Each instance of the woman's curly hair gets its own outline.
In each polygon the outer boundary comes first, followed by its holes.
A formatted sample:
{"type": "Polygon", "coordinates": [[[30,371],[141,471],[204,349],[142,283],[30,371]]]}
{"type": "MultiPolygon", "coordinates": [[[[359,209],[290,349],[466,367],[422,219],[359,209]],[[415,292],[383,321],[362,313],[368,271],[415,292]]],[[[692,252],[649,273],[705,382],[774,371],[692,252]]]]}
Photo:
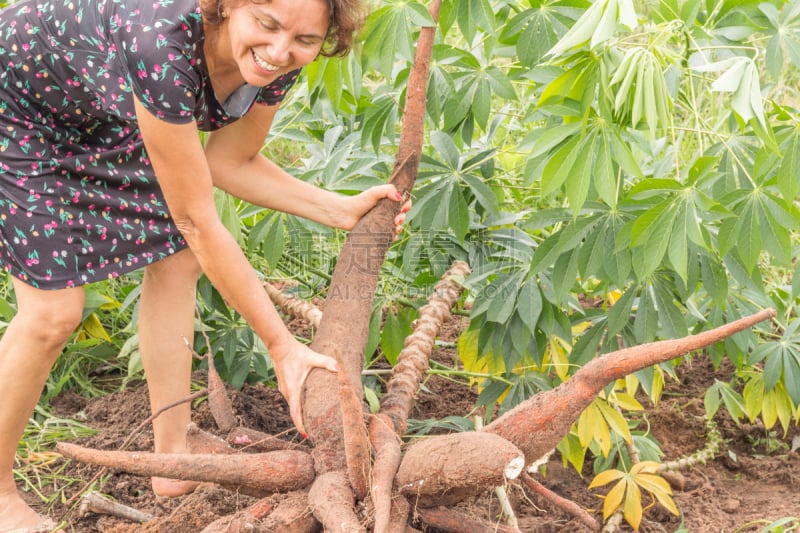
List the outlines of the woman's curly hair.
{"type": "MultiPolygon", "coordinates": [[[[367,10],[366,0],[328,0],[331,12],[331,19],[326,38],[320,53],[324,56],[330,57],[346,55],[350,50],[354,36],[360,30],[363,25],[367,10]]],[[[256,3],[271,3],[272,0],[203,0],[200,4],[202,14],[206,23],[213,27],[217,27],[222,24],[224,19],[222,15],[225,7],[236,7],[244,5],[249,2],[256,3]]]]}

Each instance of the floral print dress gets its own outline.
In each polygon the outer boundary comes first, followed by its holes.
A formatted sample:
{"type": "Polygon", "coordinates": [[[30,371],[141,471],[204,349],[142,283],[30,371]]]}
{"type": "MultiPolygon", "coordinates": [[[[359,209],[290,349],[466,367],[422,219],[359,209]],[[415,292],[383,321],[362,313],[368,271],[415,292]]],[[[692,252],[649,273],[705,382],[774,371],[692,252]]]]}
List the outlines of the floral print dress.
{"type": "Polygon", "coordinates": [[[187,246],[169,214],[136,123],[133,94],[157,117],[174,124],[194,121],[202,131],[214,131],[236,120],[254,104],[277,105],[297,78],[298,70],[284,75],[265,88],[244,86],[223,103],[216,101],[204,61],[202,17],[195,0],[21,0],[0,12],[0,265],[13,276],[34,287],[52,289],[72,287],[118,276],[166,257],[187,246]]]}

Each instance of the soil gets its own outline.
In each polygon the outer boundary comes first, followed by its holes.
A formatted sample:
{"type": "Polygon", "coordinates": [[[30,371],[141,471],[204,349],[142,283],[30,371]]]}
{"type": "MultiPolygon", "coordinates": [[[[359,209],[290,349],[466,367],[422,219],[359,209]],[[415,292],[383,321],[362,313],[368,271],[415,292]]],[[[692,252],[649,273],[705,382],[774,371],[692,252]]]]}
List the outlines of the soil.
{"type": "MultiPolygon", "coordinates": [[[[800,441],[800,432],[794,424],[785,436],[779,427],[767,432],[761,424],[734,423],[726,413],[720,412],[715,418],[725,442],[716,459],[681,472],[685,482],[684,490],[676,489],[673,496],[683,516],[677,517],[644,498],[646,509],[640,532],[756,532],[780,518],[794,517],[791,527],[800,526],[800,452],[791,450],[793,440],[800,441]]],[[[123,519],[89,513],[80,518],[77,504],[68,500],[79,493],[100,469],[72,462],[58,465],[62,479],[78,479],[63,490],[64,498],[49,509],[38,509],[67,522],[67,531],[84,533],[101,532],[146,532],[197,533],[213,521],[248,506],[256,500],[212,485],[202,485],[191,495],[170,499],[153,496],[148,479],[120,472],[108,472],[93,487],[124,504],[152,515],[154,519],[140,526],[123,519]]],[[[679,381],[668,382],[662,400],[655,406],[647,404],[643,417],[665,454],[664,462],[692,454],[706,446],[703,395],[715,379],[729,378],[730,368],[715,369],[706,357],[698,355],[684,361],[679,370],[679,381]]],[[[78,443],[100,449],[116,450],[149,415],[145,385],[141,384],[92,400],[67,391],[52,403],[58,416],[77,418],[97,430],[97,434],[78,443]]],[[[229,391],[242,425],[298,442],[285,402],[276,390],[260,384],[229,391]]],[[[432,375],[421,390],[412,419],[425,420],[474,415],[476,393],[466,383],[432,375]]],[[[579,520],[516,483],[507,489],[523,533],[590,532],[579,520]]],[[[580,505],[600,521],[604,489],[588,489],[593,474],[590,460],[580,474],[570,466],[564,466],[558,453],[553,453],[546,466],[533,476],[551,491],[580,505]]],[[[493,521],[499,514],[499,506],[493,492],[462,504],[464,511],[493,521]]],[[[193,408],[193,420],[206,431],[216,430],[205,400],[193,408]]],[[[442,341],[453,341],[466,324],[464,319],[451,319],[439,337],[442,341]]],[[[135,437],[128,449],[152,450],[152,432],[146,427],[135,437]]],[[[451,344],[444,342],[433,357],[447,364],[457,364],[457,355],[451,344]]],[[[40,501],[34,494],[24,493],[33,506],[40,501]]],[[[193,376],[203,386],[206,376],[200,371],[193,376]]],[[[302,326],[293,322],[289,326],[302,334],[302,326]]],[[[624,523],[620,531],[632,531],[624,523]]]]}

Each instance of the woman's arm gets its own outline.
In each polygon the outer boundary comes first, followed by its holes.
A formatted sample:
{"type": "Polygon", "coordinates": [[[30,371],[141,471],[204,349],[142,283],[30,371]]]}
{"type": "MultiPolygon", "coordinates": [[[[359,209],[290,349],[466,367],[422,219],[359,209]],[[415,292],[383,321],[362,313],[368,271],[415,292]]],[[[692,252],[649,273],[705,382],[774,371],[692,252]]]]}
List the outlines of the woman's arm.
{"type": "Polygon", "coordinates": [[[264,342],[273,358],[281,391],[288,401],[292,417],[299,430],[304,431],[300,411],[300,392],[307,373],[315,366],[336,370],[335,361],[331,358],[317,354],[295,339],[285,326],[240,247],[221,222],[215,208],[211,175],[195,124],[181,125],[170,124],[156,118],[136,100],[136,109],[139,125],[147,151],[173,219],[210,280],[232,307],[237,310],[264,342]]]}
{"type": "MultiPolygon", "coordinates": [[[[348,196],[325,190],[295,178],[260,153],[279,106],[254,105],[249,113],[236,122],[211,134],[206,145],[206,155],[215,185],[237,197],[256,205],[297,215],[336,228],[351,229],[360,218],[382,198],[401,199],[392,185],[383,185],[371,188],[358,195],[348,196]]],[[[403,221],[401,216],[396,222],[399,226],[403,221]]]]}

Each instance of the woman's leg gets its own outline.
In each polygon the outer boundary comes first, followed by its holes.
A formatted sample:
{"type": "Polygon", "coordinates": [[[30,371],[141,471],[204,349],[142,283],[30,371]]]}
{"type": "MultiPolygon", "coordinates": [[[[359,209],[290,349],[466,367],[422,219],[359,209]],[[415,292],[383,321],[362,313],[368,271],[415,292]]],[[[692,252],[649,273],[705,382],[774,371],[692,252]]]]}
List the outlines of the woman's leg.
{"type": "Polygon", "coordinates": [[[34,288],[17,280],[13,280],[18,308],[17,313],[8,326],[0,342],[0,388],[3,398],[0,408],[0,532],[18,528],[35,526],[42,520],[20,497],[15,486],[12,470],[18,442],[39,398],[53,363],[80,322],[84,303],[84,293],[82,288],[47,291],[34,288]]]}
{"type": "MultiPolygon", "coordinates": [[[[186,397],[190,394],[192,354],[186,343],[193,344],[197,280],[201,272],[200,267],[191,251],[186,249],[168,258],[148,266],[145,270],[139,313],[139,347],[147,380],[152,412],[156,412],[163,407],[186,397]]],[[[154,420],[155,452],[160,453],[187,453],[186,428],[190,421],[190,403],[184,403],[164,412],[154,420]]],[[[164,496],[178,496],[189,492],[196,487],[197,483],[154,477],[151,482],[155,493],[164,496]]]]}

